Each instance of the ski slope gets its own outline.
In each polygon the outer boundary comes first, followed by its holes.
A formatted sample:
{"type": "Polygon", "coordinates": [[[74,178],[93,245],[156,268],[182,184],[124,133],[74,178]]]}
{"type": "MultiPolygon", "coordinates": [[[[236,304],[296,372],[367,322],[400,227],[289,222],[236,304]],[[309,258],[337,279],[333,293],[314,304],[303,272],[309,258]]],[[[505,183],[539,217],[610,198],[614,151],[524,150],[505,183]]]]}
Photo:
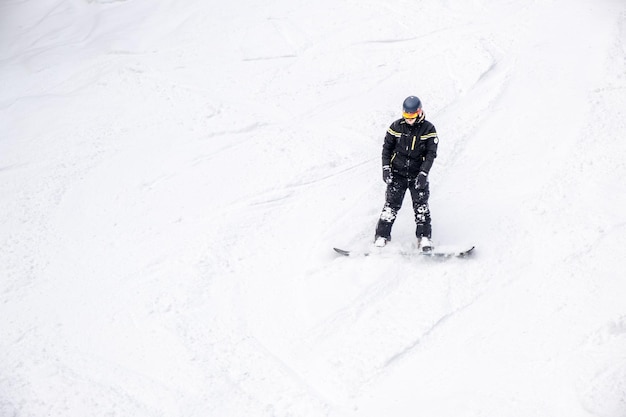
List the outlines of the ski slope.
{"type": "Polygon", "coordinates": [[[0,8],[0,416],[369,417],[389,416],[626,417],[626,160],[626,4],[620,0],[470,1],[243,1],[214,5],[199,0],[148,2],[116,0],[6,0],[0,8]],[[399,255],[414,244],[413,216],[409,203],[400,212],[389,248],[365,259],[336,256],[331,247],[369,248],[385,195],[379,160],[384,133],[408,95],[419,95],[440,136],[439,154],[430,176],[434,242],[439,245],[477,245],[473,258],[444,261],[399,255]]]}

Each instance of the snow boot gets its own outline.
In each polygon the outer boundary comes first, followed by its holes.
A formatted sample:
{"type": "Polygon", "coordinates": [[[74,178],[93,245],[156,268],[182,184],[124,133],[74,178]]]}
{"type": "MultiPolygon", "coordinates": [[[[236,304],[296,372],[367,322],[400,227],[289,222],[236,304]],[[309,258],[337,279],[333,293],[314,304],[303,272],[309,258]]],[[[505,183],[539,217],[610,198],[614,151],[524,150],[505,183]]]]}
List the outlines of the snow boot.
{"type": "Polygon", "coordinates": [[[419,249],[423,252],[428,252],[432,251],[433,247],[433,246],[432,242],[430,238],[426,236],[421,236],[418,240],[418,249],[419,249]]]}
{"type": "Polygon", "coordinates": [[[375,240],[374,245],[377,247],[384,247],[387,243],[388,239],[384,237],[380,236],[377,236],[375,240]]]}

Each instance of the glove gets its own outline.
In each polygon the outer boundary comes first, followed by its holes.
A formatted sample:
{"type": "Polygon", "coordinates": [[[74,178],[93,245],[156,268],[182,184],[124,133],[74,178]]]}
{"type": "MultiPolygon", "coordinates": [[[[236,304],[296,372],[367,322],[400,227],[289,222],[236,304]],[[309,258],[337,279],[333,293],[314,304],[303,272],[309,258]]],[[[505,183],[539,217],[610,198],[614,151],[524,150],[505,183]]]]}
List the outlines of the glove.
{"type": "Polygon", "coordinates": [[[391,184],[393,177],[390,166],[386,165],[384,166],[383,167],[383,180],[387,185],[391,184]]]}
{"type": "Polygon", "coordinates": [[[415,188],[419,190],[422,190],[426,188],[428,184],[428,175],[425,171],[421,171],[418,175],[415,181],[415,188]]]}

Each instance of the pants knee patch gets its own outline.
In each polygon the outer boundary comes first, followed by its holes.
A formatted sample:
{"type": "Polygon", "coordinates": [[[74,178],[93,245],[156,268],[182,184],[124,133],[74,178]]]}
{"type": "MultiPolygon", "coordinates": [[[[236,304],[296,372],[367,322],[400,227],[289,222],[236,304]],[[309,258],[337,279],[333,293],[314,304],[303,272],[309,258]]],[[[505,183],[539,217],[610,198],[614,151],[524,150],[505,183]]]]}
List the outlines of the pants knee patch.
{"type": "Polygon", "coordinates": [[[428,220],[430,214],[429,207],[427,204],[421,204],[416,207],[415,212],[415,218],[417,223],[426,223],[428,220]]]}
{"type": "Polygon", "coordinates": [[[387,222],[391,222],[395,220],[396,214],[394,210],[389,207],[385,206],[387,207],[384,207],[382,212],[380,216],[380,220],[387,222]]]}

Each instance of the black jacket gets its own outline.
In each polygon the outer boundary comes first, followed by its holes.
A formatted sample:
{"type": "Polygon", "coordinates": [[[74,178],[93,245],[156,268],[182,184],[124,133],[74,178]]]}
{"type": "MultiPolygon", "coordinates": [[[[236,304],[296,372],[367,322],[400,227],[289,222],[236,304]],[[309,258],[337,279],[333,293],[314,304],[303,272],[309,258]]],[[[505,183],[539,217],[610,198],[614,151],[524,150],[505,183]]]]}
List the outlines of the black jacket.
{"type": "Polygon", "coordinates": [[[382,166],[389,165],[394,173],[403,177],[410,178],[415,178],[422,171],[428,174],[437,155],[438,138],[434,125],[428,121],[424,119],[418,121],[413,125],[407,124],[404,119],[400,119],[393,122],[389,128],[385,136],[382,153],[382,166]]]}

